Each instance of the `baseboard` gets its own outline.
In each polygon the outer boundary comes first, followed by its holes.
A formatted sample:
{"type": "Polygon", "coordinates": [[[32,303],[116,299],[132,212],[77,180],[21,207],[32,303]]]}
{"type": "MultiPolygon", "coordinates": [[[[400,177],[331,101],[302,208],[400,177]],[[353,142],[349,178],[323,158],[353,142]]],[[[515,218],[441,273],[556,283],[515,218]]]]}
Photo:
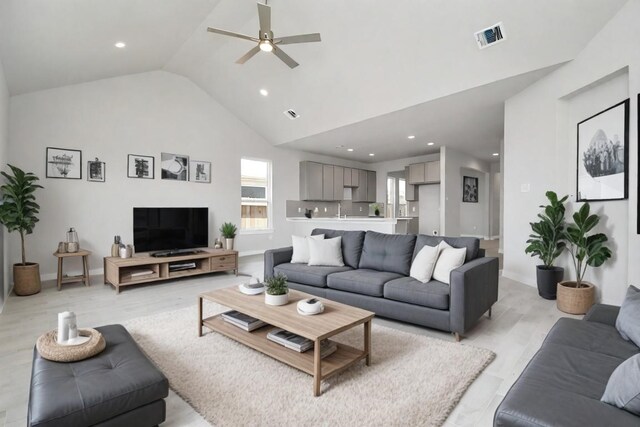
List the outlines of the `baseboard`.
{"type": "Polygon", "coordinates": [[[243,251],[238,253],[239,258],[243,257],[259,255],[263,255],[266,250],[262,249],[264,250],[243,251]]]}
{"type": "Polygon", "coordinates": [[[518,282],[526,285],[532,287],[537,287],[537,284],[535,283],[535,279],[532,280],[532,278],[528,276],[522,275],[503,269],[502,272],[502,276],[518,282]]]}
{"type": "Polygon", "coordinates": [[[499,240],[500,236],[498,235],[494,235],[496,236],[492,236],[488,237],[488,240],[499,240]]]}

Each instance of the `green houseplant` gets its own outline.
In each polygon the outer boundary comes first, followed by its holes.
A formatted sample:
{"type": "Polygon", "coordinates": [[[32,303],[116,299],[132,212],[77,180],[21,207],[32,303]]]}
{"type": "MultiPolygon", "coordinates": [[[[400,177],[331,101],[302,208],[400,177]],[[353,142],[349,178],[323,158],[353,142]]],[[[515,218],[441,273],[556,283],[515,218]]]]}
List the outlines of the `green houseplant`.
{"type": "Polygon", "coordinates": [[[372,206],[372,207],[374,210],[374,215],[376,216],[380,216],[380,205],[378,203],[374,203],[372,206]]]}
{"type": "Polygon", "coordinates": [[[532,233],[527,241],[525,252],[533,257],[539,257],[543,265],[538,265],[536,271],[538,291],[540,296],[546,299],[556,299],[557,284],[563,280],[564,268],[553,265],[555,260],[561,255],[567,245],[564,240],[565,224],[565,203],[569,196],[559,199],[556,193],[548,190],[545,195],[549,201],[549,205],[540,205],[543,211],[537,214],[539,221],[530,223],[532,233]]]}
{"type": "Polygon", "coordinates": [[[269,305],[273,305],[277,306],[287,304],[288,302],[289,291],[287,281],[287,276],[279,272],[277,275],[270,277],[265,280],[265,303],[269,305]]]}
{"type": "Polygon", "coordinates": [[[234,244],[234,239],[236,235],[237,231],[236,225],[230,222],[224,222],[220,228],[220,232],[225,240],[225,249],[229,250],[233,250],[234,244]]]}
{"type": "Polygon", "coordinates": [[[2,196],[2,204],[0,204],[0,223],[6,226],[9,232],[18,231],[21,239],[21,263],[13,265],[14,289],[16,295],[26,296],[40,292],[41,288],[39,264],[26,261],[25,240],[25,235],[31,234],[36,224],[39,220],[37,217],[40,207],[35,200],[35,191],[42,186],[35,183],[40,179],[32,173],[26,173],[16,166],[8,165],[11,170],[11,174],[4,171],[0,172],[6,181],[0,188],[2,196]]]}
{"type": "Polygon", "coordinates": [[[574,223],[567,226],[565,233],[565,239],[569,243],[568,247],[576,274],[576,281],[565,281],[558,284],[558,296],[557,305],[559,310],[571,314],[585,314],[595,301],[595,286],[583,280],[588,267],[600,267],[612,256],[611,251],[605,244],[609,238],[603,233],[589,233],[600,223],[600,217],[596,214],[590,214],[590,204],[586,203],[573,215],[574,223]]]}

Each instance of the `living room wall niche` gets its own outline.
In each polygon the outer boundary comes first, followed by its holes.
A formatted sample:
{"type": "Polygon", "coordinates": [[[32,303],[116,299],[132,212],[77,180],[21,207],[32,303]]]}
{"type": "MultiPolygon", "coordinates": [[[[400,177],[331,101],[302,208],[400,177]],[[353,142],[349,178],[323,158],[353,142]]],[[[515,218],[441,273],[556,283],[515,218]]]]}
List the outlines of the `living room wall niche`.
{"type": "MultiPolygon", "coordinates": [[[[154,71],[16,96],[11,99],[10,160],[19,167],[35,172],[42,180],[43,190],[38,191],[38,200],[41,205],[41,221],[27,241],[27,253],[29,260],[40,263],[44,278],[53,278],[56,270],[55,260],[51,255],[69,227],[74,227],[78,232],[82,246],[94,253],[89,262],[93,274],[101,272],[103,256],[108,255],[114,235],[121,235],[125,243],[132,243],[132,207],[137,206],[207,206],[210,211],[210,245],[222,222],[231,221],[240,225],[240,160],[242,156],[271,160],[273,168],[273,233],[241,234],[236,238],[236,247],[240,253],[290,245],[291,225],[285,221],[285,200],[298,197],[298,164],[301,159],[362,168],[363,164],[274,147],[186,78],[164,71],[154,71]],[[212,184],[160,180],[160,156],[162,152],[187,154],[192,158],[212,162],[212,184]],[[83,150],[83,180],[45,179],[45,150],[47,146],[83,150]],[[154,180],[127,178],[127,154],[140,154],[156,156],[154,180]],[[87,182],[85,161],[96,157],[106,163],[106,182],[87,182]]],[[[18,239],[11,235],[9,263],[18,259],[18,239]]]]}

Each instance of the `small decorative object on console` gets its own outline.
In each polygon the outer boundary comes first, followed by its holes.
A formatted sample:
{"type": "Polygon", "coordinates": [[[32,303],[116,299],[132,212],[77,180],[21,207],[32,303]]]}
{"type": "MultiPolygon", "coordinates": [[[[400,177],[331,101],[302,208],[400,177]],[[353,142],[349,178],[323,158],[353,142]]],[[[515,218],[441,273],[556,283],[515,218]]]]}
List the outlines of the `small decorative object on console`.
{"type": "Polygon", "coordinates": [[[244,283],[239,285],[239,289],[243,294],[250,295],[257,295],[262,293],[265,289],[264,284],[259,283],[257,279],[252,277],[248,283],[244,283]]]}
{"type": "Polygon", "coordinates": [[[114,257],[118,257],[119,255],[119,251],[121,243],[122,244],[120,236],[116,235],[115,237],[114,235],[114,243],[112,244],[111,251],[111,256],[114,257]]]}
{"type": "Polygon", "coordinates": [[[268,305],[280,306],[288,303],[289,291],[287,283],[287,276],[281,273],[280,273],[265,280],[265,303],[268,305]]]}
{"type": "Polygon", "coordinates": [[[79,248],[79,242],[77,233],[74,228],[70,228],[66,235],[67,251],[67,252],[72,253],[78,252],[79,248]]]}
{"type": "Polygon", "coordinates": [[[214,249],[222,249],[223,247],[223,245],[219,238],[216,238],[214,244],[214,249]]]}
{"type": "Polygon", "coordinates": [[[237,232],[237,226],[230,222],[224,222],[220,228],[220,231],[225,240],[225,249],[229,250],[233,250],[234,244],[234,239],[237,232]]]}
{"type": "Polygon", "coordinates": [[[309,315],[313,315],[323,313],[324,309],[322,302],[315,298],[309,298],[311,299],[302,300],[298,302],[297,306],[297,310],[299,314],[308,316],[309,315]]]}

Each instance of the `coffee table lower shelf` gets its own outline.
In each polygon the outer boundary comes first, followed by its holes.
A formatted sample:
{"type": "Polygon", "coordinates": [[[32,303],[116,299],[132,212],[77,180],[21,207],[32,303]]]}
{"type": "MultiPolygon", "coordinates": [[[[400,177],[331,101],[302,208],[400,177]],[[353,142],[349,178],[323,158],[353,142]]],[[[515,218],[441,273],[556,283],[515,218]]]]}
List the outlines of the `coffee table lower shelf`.
{"type": "MultiPolygon", "coordinates": [[[[222,334],[251,348],[289,365],[310,375],[314,376],[314,351],[310,350],[301,354],[269,340],[266,336],[273,327],[266,326],[250,332],[245,331],[223,320],[219,314],[202,320],[202,325],[214,331],[222,334]]],[[[320,361],[320,378],[315,380],[322,380],[338,373],[367,358],[369,352],[346,345],[337,343],[337,351],[320,361]]]]}

